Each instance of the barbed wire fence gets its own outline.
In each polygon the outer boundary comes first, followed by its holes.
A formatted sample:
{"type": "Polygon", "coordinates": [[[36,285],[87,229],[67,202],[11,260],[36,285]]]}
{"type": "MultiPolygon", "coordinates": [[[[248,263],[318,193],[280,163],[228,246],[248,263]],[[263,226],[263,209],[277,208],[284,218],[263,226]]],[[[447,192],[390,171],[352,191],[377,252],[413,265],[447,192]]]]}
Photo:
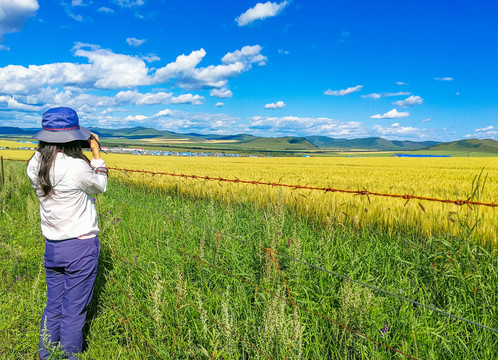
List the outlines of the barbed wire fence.
{"type": "MultiPolygon", "coordinates": [[[[452,204],[460,206],[465,205],[471,208],[474,206],[482,206],[494,208],[498,207],[498,203],[474,201],[469,199],[456,199],[454,200],[408,194],[393,194],[370,191],[366,189],[358,190],[353,190],[341,189],[330,187],[320,187],[296,184],[287,184],[279,182],[270,182],[258,180],[242,180],[237,178],[233,179],[220,177],[204,176],[192,174],[183,174],[132,169],[113,167],[108,167],[108,169],[123,172],[124,174],[131,173],[136,173],[174,177],[188,179],[203,180],[207,181],[247,184],[275,187],[289,188],[295,190],[299,189],[320,191],[326,193],[344,193],[362,196],[366,196],[370,203],[370,196],[397,198],[406,200],[406,203],[413,199],[417,200],[452,204]]],[[[4,160],[22,162],[26,162],[29,160],[9,159],[4,160]]]]}
{"type": "MultiPolygon", "coordinates": [[[[168,247],[182,255],[182,278],[185,271],[185,261],[187,257],[199,263],[207,266],[223,274],[266,293],[279,300],[288,303],[293,308],[293,318],[292,335],[286,353],[285,360],[289,357],[293,345],[295,326],[296,309],[305,311],[364,339],[391,351],[412,359],[418,359],[413,356],[379,341],[332,319],[325,315],[309,309],[293,300],[291,291],[283,271],[275,257],[282,257],[332,276],[338,277],[356,284],[430,310],[443,315],[498,334],[497,329],[484,325],[402,296],[383,289],[307,262],[272,249],[260,246],[241,237],[229,234],[224,232],[160,210],[152,208],[141,203],[107,193],[105,196],[119,200],[123,205],[123,209],[127,212],[129,226],[122,220],[120,224],[130,235],[133,251],[135,251],[135,234],[139,235],[164,246],[168,247]],[[280,275],[287,293],[287,297],[282,296],[249,281],[219,266],[212,264],[201,258],[185,251],[181,234],[177,227],[175,222],[187,223],[220,236],[241,242],[258,249],[268,256],[280,275]],[[137,230],[130,221],[132,212],[128,209],[127,204],[142,208],[169,218],[177,233],[182,248],[172,247],[167,243],[137,230]]],[[[162,280],[130,260],[132,256],[124,254],[113,248],[109,247],[114,257],[123,259],[123,264],[127,264],[130,268],[129,277],[133,271],[137,270],[152,281],[160,283],[177,298],[178,323],[175,334],[169,331],[144,307],[110,275],[105,275],[128,300],[138,306],[144,314],[150,318],[170,336],[174,339],[170,358],[174,359],[175,344],[177,343],[184,348],[195,358],[200,358],[178,336],[182,309],[181,302],[207,317],[235,337],[265,358],[272,359],[269,355],[231,329],[225,326],[213,316],[198,307],[181,294],[181,290],[176,290],[170,287],[162,280]]],[[[413,199],[451,203],[457,205],[498,207],[498,204],[478,202],[467,200],[451,200],[409,195],[383,194],[362,190],[356,191],[285,184],[269,182],[219,178],[214,177],[157,172],[117,168],[109,168],[117,171],[128,172],[137,172],[158,175],[222,182],[241,183],[277,187],[286,187],[296,189],[304,189],[328,192],[342,192],[356,195],[369,196],[384,196],[409,200],[413,199]]],[[[147,337],[135,328],[126,312],[121,311],[111,302],[106,308],[122,316],[119,321],[133,332],[137,334],[160,359],[166,358],[147,340],[147,337]]],[[[25,160],[4,159],[11,161],[23,161],[25,160]]],[[[2,179],[3,177],[3,160],[2,156],[2,179]]]]}

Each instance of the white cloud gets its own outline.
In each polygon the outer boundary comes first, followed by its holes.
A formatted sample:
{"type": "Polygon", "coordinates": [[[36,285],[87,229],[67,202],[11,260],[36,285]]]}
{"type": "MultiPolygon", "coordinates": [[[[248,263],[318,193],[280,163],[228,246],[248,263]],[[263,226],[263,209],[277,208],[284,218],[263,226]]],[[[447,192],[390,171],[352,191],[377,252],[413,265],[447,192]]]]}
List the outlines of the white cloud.
{"type": "Polygon", "coordinates": [[[267,58],[260,54],[262,47],[259,45],[252,46],[245,46],[240,50],[235,50],[237,51],[227,53],[222,59],[222,64],[231,64],[240,62],[244,64],[258,63],[258,65],[265,65],[267,58]]]}
{"type": "Polygon", "coordinates": [[[118,5],[122,7],[129,8],[141,6],[145,4],[145,1],[143,0],[115,0],[115,1],[118,5]]]}
{"type": "MultiPolygon", "coordinates": [[[[189,55],[179,55],[175,61],[157,70],[149,69],[143,59],[139,57],[115,53],[95,45],[77,43],[73,49],[75,56],[87,58],[88,64],[66,63],[55,63],[43,65],[31,65],[27,67],[14,65],[9,65],[0,69],[0,93],[11,94],[24,94],[32,92],[46,86],[72,86],[102,89],[124,89],[144,85],[163,84],[173,79],[178,86],[185,89],[226,88],[229,79],[251,69],[253,63],[263,64],[266,58],[260,54],[261,49],[260,45],[247,46],[232,53],[227,53],[223,58],[223,63],[219,65],[210,65],[206,67],[196,67],[206,54],[203,49],[193,52],[189,55]]],[[[225,96],[231,94],[225,90],[225,96]]],[[[157,60],[156,57],[149,60],[157,60]]]]}
{"type": "Polygon", "coordinates": [[[127,38],[126,41],[130,46],[137,47],[141,46],[145,41],[146,43],[146,39],[138,39],[133,37],[131,38],[127,38]]]}
{"type": "Polygon", "coordinates": [[[361,95],[361,97],[366,98],[378,99],[381,98],[381,95],[377,93],[369,93],[371,94],[361,95]]]}
{"type": "Polygon", "coordinates": [[[151,54],[149,55],[141,56],[142,59],[147,62],[150,63],[162,60],[157,56],[153,54],[151,54]]]}
{"type": "Polygon", "coordinates": [[[129,115],[123,120],[128,121],[134,121],[143,122],[145,120],[149,119],[149,117],[144,115],[137,115],[133,116],[129,115]]]}
{"type": "Polygon", "coordinates": [[[214,105],[217,107],[223,107],[225,104],[222,102],[218,102],[214,105]]]}
{"type": "Polygon", "coordinates": [[[487,132],[493,130],[494,127],[492,126],[487,126],[489,127],[475,129],[476,132],[487,132]]]}
{"type": "Polygon", "coordinates": [[[90,73],[91,77],[98,79],[92,84],[98,88],[108,89],[125,88],[140,85],[146,85],[150,83],[148,76],[148,69],[143,60],[136,57],[120,54],[116,54],[109,50],[95,48],[91,46],[90,50],[85,50],[83,46],[77,44],[75,47],[75,56],[86,57],[92,65],[90,73]]]}
{"type": "Polygon", "coordinates": [[[18,101],[14,98],[10,96],[0,95],[0,110],[10,110],[31,111],[40,111],[41,107],[22,103],[18,101]]]}
{"type": "Polygon", "coordinates": [[[405,107],[417,105],[421,105],[423,103],[423,99],[419,96],[415,96],[411,95],[411,96],[403,100],[401,100],[391,103],[394,105],[401,107],[405,107]]]}
{"type": "Polygon", "coordinates": [[[154,76],[154,82],[159,83],[163,83],[171,79],[175,79],[179,87],[190,90],[196,89],[213,88],[222,88],[226,86],[229,78],[235,77],[252,68],[252,63],[265,64],[266,57],[260,54],[262,48],[258,45],[244,47],[232,53],[227,53],[222,59],[222,64],[213,66],[196,68],[206,54],[204,49],[197,50],[188,55],[181,55],[177,57],[176,61],[171,63],[164,67],[157,70],[154,76]]]}
{"type": "Polygon", "coordinates": [[[2,0],[0,3],[0,42],[3,42],[3,35],[7,33],[19,32],[27,19],[35,15],[39,7],[37,0],[2,0]]]}
{"type": "Polygon", "coordinates": [[[289,51],[282,49],[278,49],[278,53],[280,54],[289,55],[290,53],[289,51]]]}
{"type": "Polygon", "coordinates": [[[440,77],[442,78],[437,77],[433,79],[436,79],[434,80],[443,81],[451,81],[454,79],[451,77],[440,77]]]}
{"type": "Polygon", "coordinates": [[[420,121],[425,122],[429,122],[433,120],[431,118],[427,118],[420,121]]]}
{"type": "Polygon", "coordinates": [[[161,104],[186,104],[199,105],[203,103],[204,97],[199,95],[187,94],[183,94],[175,97],[170,93],[161,92],[153,93],[140,93],[136,91],[122,91],[116,94],[115,98],[118,104],[150,105],[161,104]]]}
{"type": "Polygon", "coordinates": [[[106,7],[100,7],[97,11],[104,13],[114,13],[115,11],[113,9],[106,7]]]}
{"type": "Polygon", "coordinates": [[[179,111],[171,111],[154,122],[159,128],[177,132],[215,133],[222,134],[230,134],[237,133],[236,121],[237,119],[228,115],[220,113],[216,114],[206,113],[190,113],[179,111]]]}
{"type": "Polygon", "coordinates": [[[348,89],[334,90],[329,89],[324,92],[325,95],[338,96],[344,96],[361,90],[363,86],[361,85],[357,85],[357,86],[346,88],[348,89]]]}
{"type": "Polygon", "coordinates": [[[175,113],[173,112],[175,111],[173,111],[169,109],[165,109],[165,110],[160,111],[153,116],[156,117],[169,116],[175,113]]]}
{"type": "Polygon", "coordinates": [[[275,103],[270,103],[265,105],[264,108],[267,109],[279,109],[285,107],[285,103],[282,101],[278,101],[275,103]]]}
{"type": "Polygon", "coordinates": [[[222,88],[223,89],[213,89],[210,91],[210,95],[214,97],[221,98],[229,98],[233,97],[233,94],[231,90],[222,88]]]}
{"type": "Polygon", "coordinates": [[[384,96],[389,97],[400,96],[404,96],[411,95],[411,93],[409,92],[405,92],[402,91],[393,93],[387,92],[381,94],[384,96]]]}
{"type": "Polygon", "coordinates": [[[370,118],[377,119],[395,119],[409,116],[409,113],[407,112],[399,112],[395,109],[393,109],[382,115],[380,114],[379,114],[371,116],[370,118]]]}
{"type": "Polygon", "coordinates": [[[409,85],[406,83],[401,81],[397,81],[399,82],[396,82],[396,84],[401,86],[402,85],[409,85]]]}
{"type": "Polygon", "coordinates": [[[245,12],[235,19],[239,27],[247,25],[256,20],[261,20],[269,17],[273,17],[279,14],[289,3],[289,1],[284,1],[279,4],[268,1],[269,2],[263,3],[257,3],[254,7],[249,9],[245,12]]]}
{"type": "Polygon", "coordinates": [[[247,131],[265,136],[271,134],[274,136],[306,136],[319,134],[328,136],[343,137],[365,136],[368,133],[359,122],[346,122],[323,117],[324,118],[305,118],[292,116],[278,117],[269,117],[255,116],[251,118],[248,128],[244,131],[247,131]]]}
{"type": "Polygon", "coordinates": [[[393,137],[397,138],[401,137],[406,138],[417,138],[421,139],[426,138],[429,136],[430,131],[426,129],[422,129],[413,127],[402,127],[399,123],[395,123],[390,126],[386,127],[379,125],[374,125],[373,130],[377,136],[393,138],[393,137]]]}

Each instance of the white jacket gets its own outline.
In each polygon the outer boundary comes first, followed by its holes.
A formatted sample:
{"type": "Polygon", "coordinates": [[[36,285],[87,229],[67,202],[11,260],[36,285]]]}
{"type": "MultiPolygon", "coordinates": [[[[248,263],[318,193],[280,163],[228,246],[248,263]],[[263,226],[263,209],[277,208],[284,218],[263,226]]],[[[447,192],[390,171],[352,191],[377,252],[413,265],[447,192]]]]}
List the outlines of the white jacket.
{"type": "Polygon", "coordinates": [[[91,167],[83,160],[70,157],[58,152],[50,173],[50,178],[53,188],[53,192],[45,197],[38,185],[38,174],[40,153],[36,152],[28,164],[27,171],[28,176],[40,202],[41,229],[44,236],[50,240],[63,240],[73,238],[89,238],[97,235],[100,231],[98,227],[97,215],[92,194],[105,192],[107,184],[107,171],[104,160],[91,160],[91,167]]]}

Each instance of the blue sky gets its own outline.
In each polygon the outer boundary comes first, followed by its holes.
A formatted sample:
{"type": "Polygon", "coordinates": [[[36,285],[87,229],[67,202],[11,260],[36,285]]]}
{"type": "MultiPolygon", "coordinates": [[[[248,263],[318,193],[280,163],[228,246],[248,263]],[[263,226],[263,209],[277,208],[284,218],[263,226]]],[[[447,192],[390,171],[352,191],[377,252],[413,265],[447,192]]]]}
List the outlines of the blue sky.
{"type": "Polygon", "coordinates": [[[183,133],[193,132],[226,134],[245,133],[264,136],[296,136],[323,135],[339,138],[379,136],[389,139],[447,141],[466,138],[498,138],[498,5],[491,1],[346,1],[290,0],[286,1],[126,0],[91,1],[87,0],[6,0],[0,2],[0,126],[39,127],[42,113],[51,107],[68,106],[77,110],[83,126],[118,127],[146,126],[183,133]]]}

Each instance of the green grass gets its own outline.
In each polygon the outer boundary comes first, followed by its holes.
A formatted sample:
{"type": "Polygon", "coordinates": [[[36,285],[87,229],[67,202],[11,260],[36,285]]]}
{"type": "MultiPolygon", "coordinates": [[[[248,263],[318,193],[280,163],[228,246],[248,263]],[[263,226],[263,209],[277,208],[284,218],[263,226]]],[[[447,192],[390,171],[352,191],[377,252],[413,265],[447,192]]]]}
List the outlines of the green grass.
{"type": "MultiPolygon", "coordinates": [[[[297,218],[278,202],[265,209],[245,204],[220,204],[208,199],[186,198],[174,192],[164,192],[110,180],[108,195],[97,195],[97,203],[100,219],[102,248],[95,294],[85,331],[86,347],[82,359],[151,359],[164,358],[192,358],[186,346],[200,358],[247,359],[264,358],[256,350],[225,329],[229,329],[274,359],[284,359],[290,344],[289,359],[394,359],[403,357],[302,309],[294,310],[291,304],[206,264],[211,264],[288,300],[287,285],[294,302],[410,355],[423,359],[492,359],[498,357],[498,334],[491,332],[350,282],[275,254],[281,273],[263,246],[282,253],[494,328],[498,327],[497,301],[498,257],[496,250],[484,249],[464,239],[449,237],[422,238],[407,228],[389,234],[374,226],[358,230],[333,223],[321,227],[311,219],[297,218]],[[193,223],[234,235],[257,246],[212,232],[193,223]],[[380,331],[385,325],[388,331],[383,336],[380,331]],[[174,220],[162,213],[174,214],[174,220]]],[[[25,164],[6,162],[6,185],[0,189],[0,359],[34,359],[38,342],[39,323],[44,304],[43,239],[40,233],[37,201],[24,174],[25,164]]]]}

